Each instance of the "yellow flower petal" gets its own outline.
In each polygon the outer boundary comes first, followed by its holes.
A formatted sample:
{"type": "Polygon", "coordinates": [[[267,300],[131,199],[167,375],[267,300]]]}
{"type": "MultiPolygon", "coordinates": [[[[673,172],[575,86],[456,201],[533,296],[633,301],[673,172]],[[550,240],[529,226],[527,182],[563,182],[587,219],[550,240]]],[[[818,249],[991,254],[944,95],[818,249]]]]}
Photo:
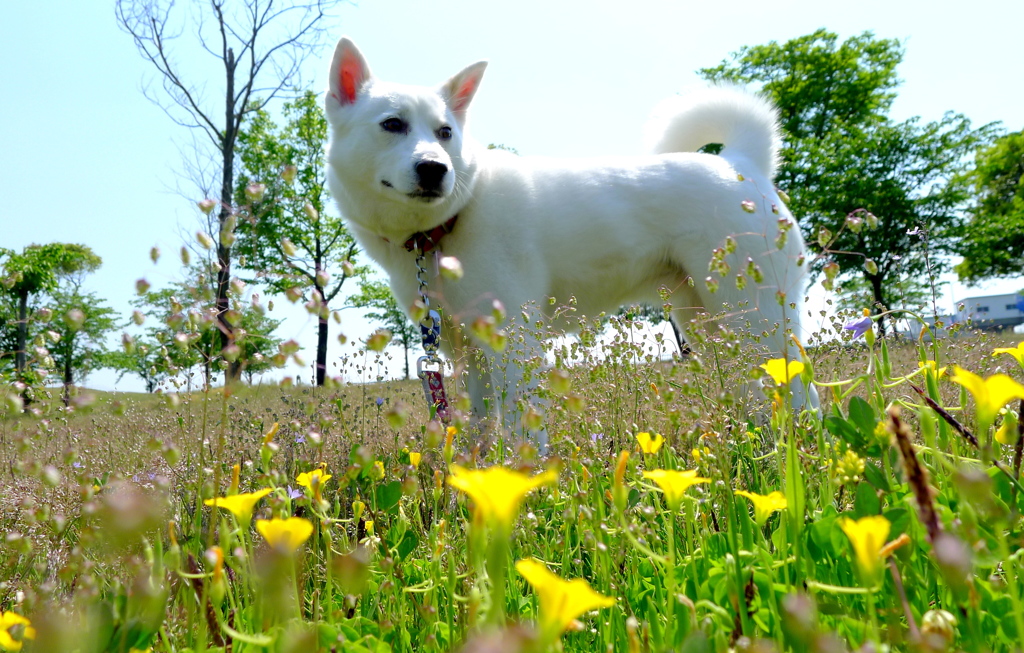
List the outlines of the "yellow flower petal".
{"type": "Polygon", "coordinates": [[[734,494],[747,498],[754,507],[755,513],[755,520],[759,526],[763,526],[773,512],[786,509],[788,504],[785,495],[779,491],[774,491],[766,495],[762,495],[755,493],[741,490],[737,490],[734,494]]]}
{"type": "Polygon", "coordinates": [[[323,469],[318,468],[309,472],[301,473],[296,479],[297,484],[307,488],[312,491],[315,483],[322,487],[332,476],[325,473],[323,469]]]}
{"type": "Polygon", "coordinates": [[[308,520],[297,517],[290,517],[286,519],[257,520],[256,528],[272,548],[290,553],[294,553],[313,533],[313,524],[308,520]]]}
{"type": "Polygon", "coordinates": [[[516,562],[516,570],[533,588],[537,595],[540,606],[540,620],[541,632],[548,637],[556,638],[572,625],[577,618],[590,611],[614,605],[615,600],[593,590],[584,579],[576,579],[567,581],[548,570],[544,564],[534,559],[526,559],[516,562]]]}
{"type": "Polygon", "coordinates": [[[760,366],[774,381],[777,386],[785,385],[789,383],[803,372],[805,366],[803,362],[796,360],[791,360],[787,362],[785,358],[778,358],[769,360],[760,366]]]}
{"type": "Polygon", "coordinates": [[[422,457],[422,453],[418,452],[410,452],[409,455],[410,464],[414,467],[418,467],[421,461],[422,457]]]}
{"type": "Polygon", "coordinates": [[[519,507],[525,495],[537,487],[557,481],[557,473],[552,469],[532,477],[500,466],[496,466],[481,470],[468,470],[457,465],[451,465],[452,474],[446,479],[449,485],[464,492],[472,498],[477,509],[481,511],[486,520],[509,531],[517,515],[519,507]]]}
{"type": "Polygon", "coordinates": [[[641,451],[646,454],[656,454],[660,449],[664,441],[662,434],[656,434],[653,436],[648,432],[641,432],[636,435],[641,451]]]}
{"type": "Polygon", "coordinates": [[[14,612],[7,611],[0,614],[0,648],[9,651],[21,651],[23,640],[28,639],[35,639],[36,634],[28,619],[14,612]],[[15,633],[10,632],[18,626],[23,627],[19,637],[15,633]]]}
{"type": "Polygon", "coordinates": [[[994,357],[1000,354],[1007,354],[1011,356],[1024,368],[1024,340],[1015,347],[1009,348],[997,348],[993,350],[992,356],[994,357]]]}
{"type": "Polygon", "coordinates": [[[654,481],[664,494],[670,509],[675,510],[680,504],[687,489],[693,485],[701,483],[709,483],[711,479],[697,476],[697,470],[680,471],[657,469],[643,472],[643,477],[654,481]]]}
{"type": "Polygon", "coordinates": [[[981,427],[986,428],[992,424],[996,415],[1006,404],[1015,399],[1024,399],[1024,386],[1004,374],[996,374],[984,379],[965,369],[955,366],[954,375],[951,380],[966,388],[974,397],[976,405],[977,420],[981,427]]]}
{"type": "Polygon", "coordinates": [[[246,521],[250,518],[256,503],[272,491],[269,489],[265,488],[256,492],[237,494],[226,497],[221,497],[210,499],[204,501],[204,505],[219,507],[227,510],[233,513],[238,520],[242,521],[246,521]]]}
{"type": "Polygon", "coordinates": [[[864,578],[865,583],[872,583],[881,569],[882,563],[881,551],[890,532],[891,524],[885,517],[876,515],[854,520],[847,517],[840,518],[836,522],[847,536],[853,547],[857,564],[864,578]]]}

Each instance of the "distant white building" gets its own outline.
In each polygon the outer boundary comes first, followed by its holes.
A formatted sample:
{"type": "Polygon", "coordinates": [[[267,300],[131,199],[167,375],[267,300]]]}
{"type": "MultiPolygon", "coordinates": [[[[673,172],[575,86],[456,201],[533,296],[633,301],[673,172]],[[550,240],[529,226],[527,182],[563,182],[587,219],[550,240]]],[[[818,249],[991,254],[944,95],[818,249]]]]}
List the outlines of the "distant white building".
{"type": "Polygon", "coordinates": [[[957,302],[955,307],[954,322],[963,323],[970,320],[973,328],[988,330],[998,330],[1009,329],[1024,322],[1024,295],[1014,293],[1008,294],[970,297],[957,302]]]}
{"type": "MultiPolygon", "coordinates": [[[[957,321],[956,315],[938,315],[938,320],[942,324],[942,328],[936,330],[935,326],[936,318],[934,315],[927,315],[923,316],[924,321],[930,330],[925,339],[930,339],[931,335],[937,333],[939,337],[945,337],[947,334],[947,329],[957,321]]],[[[904,335],[917,340],[921,335],[922,324],[917,320],[909,317],[906,321],[908,329],[899,331],[904,335]]]]}

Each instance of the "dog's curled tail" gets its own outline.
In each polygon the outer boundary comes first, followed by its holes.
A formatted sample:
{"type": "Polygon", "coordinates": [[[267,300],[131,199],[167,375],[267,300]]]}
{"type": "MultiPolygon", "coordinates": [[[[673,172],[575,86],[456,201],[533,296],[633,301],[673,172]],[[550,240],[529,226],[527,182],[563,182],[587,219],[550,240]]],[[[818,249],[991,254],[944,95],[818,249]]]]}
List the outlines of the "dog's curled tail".
{"type": "Polygon", "coordinates": [[[722,155],[728,158],[731,153],[740,153],[754,163],[770,178],[774,178],[779,155],[780,141],[777,110],[769,101],[735,86],[710,86],[698,91],[672,97],[657,106],[645,130],[645,139],[654,153],[694,152],[706,145],[715,143],[723,145],[722,155]]]}

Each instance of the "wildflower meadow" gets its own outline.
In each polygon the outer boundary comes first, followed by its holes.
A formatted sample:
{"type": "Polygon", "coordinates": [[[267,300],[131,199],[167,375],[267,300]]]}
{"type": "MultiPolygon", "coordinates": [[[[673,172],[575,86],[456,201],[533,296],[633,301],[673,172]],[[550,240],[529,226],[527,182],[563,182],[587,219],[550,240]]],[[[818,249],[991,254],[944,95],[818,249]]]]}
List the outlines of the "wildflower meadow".
{"type": "Polygon", "coordinates": [[[456,394],[451,424],[431,420],[416,382],[217,388],[155,396],[80,393],[68,406],[41,397],[27,416],[14,395],[0,424],[2,556],[0,560],[0,650],[101,652],[426,651],[1015,651],[1024,639],[1020,480],[1024,347],[1011,339],[971,335],[913,342],[877,338],[870,316],[831,325],[837,337],[804,347],[799,360],[769,359],[726,332],[704,340],[700,355],[668,356],[669,343],[636,340],[630,316],[584,327],[579,340],[551,345],[555,366],[536,369],[547,408],[528,407],[527,418],[547,427],[551,445],[546,452],[509,434],[482,438],[467,421],[465,399],[456,394]],[[794,411],[788,398],[794,384],[816,385],[824,403],[818,411],[794,411]],[[765,399],[745,401],[731,390],[752,379],[764,386],[765,399]],[[586,347],[601,327],[613,334],[599,360],[586,347]]]}

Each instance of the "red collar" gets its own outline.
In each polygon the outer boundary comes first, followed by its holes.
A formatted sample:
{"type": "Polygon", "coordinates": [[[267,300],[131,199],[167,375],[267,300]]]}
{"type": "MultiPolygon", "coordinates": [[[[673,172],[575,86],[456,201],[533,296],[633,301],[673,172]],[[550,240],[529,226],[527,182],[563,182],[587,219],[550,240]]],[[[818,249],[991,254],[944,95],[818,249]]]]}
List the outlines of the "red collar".
{"type": "Polygon", "coordinates": [[[411,252],[420,251],[425,254],[430,252],[438,246],[441,240],[446,234],[451,233],[458,218],[457,214],[445,222],[426,232],[417,232],[404,242],[404,246],[406,250],[411,252]]]}

